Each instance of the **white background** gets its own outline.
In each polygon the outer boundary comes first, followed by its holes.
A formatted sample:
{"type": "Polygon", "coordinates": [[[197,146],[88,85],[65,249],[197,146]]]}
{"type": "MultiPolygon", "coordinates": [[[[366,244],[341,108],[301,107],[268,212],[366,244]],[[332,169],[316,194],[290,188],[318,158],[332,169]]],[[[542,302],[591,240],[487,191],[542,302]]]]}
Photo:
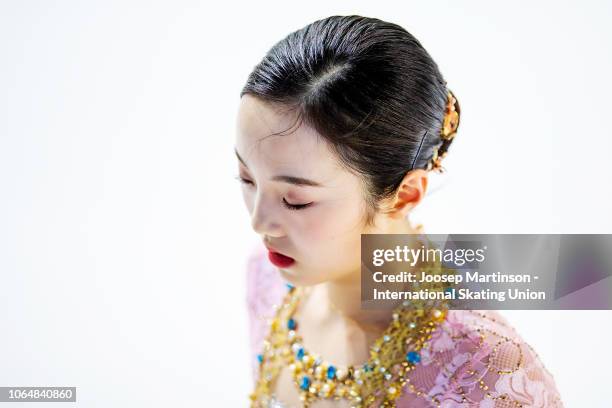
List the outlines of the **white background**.
{"type": "MultiPolygon", "coordinates": [[[[287,2],[121,1],[4,1],[0,7],[0,386],[78,386],[78,407],[246,407],[250,384],[243,262],[250,248],[258,241],[241,198],[233,149],[236,107],[245,78],[269,47],[293,30],[331,14],[361,14],[400,23],[420,40],[438,64],[462,106],[462,125],[445,163],[448,173],[434,177],[431,193],[414,217],[431,233],[612,233],[610,168],[606,162],[611,154],[610,107],[612,61],[610,21],[610,2],[513,2],[460,1],[417,2],[351,1],[334,7],[330,1],[287,2]]],[[[553,373],[567,407],[608,407],[612,312],[504,312],[553,373]]]]}

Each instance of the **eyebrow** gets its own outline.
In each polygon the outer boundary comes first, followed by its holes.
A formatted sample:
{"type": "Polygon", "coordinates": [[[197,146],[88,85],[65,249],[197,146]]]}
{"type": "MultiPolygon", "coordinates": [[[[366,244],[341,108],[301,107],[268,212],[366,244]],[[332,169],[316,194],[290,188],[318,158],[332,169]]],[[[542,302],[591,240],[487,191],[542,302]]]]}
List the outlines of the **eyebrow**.
{"type": "MultiPolygon", "coordinates": [[[[287,175],[276,175],[271,178],[272,181],[284,182],[301,187],[305,186],[316,187],[323,187],[323,185],[318,182],[309,179],[287,175]]],[[[248,169],[248,167],[235,148],[234,151],[239,161],[248,169]]]]}

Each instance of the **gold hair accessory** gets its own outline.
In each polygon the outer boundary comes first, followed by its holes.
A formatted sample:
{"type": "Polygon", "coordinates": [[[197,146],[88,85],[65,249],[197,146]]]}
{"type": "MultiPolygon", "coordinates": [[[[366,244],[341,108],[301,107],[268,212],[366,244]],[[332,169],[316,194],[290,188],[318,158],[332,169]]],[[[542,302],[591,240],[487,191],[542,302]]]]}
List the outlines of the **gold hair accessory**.
{"type": "Polygon", "coordinates": [[[459,124],[460,116],[460,109],[457,100],[449,89],[447,92],[447,103],[445,109],[445,113],[442,126],[440,133],[440,136],[442,140],[442,144],[434,149],[433,156],[427,167],[427,170],[433,170],[442,173],[445,171],[441,164],[442,159],[447,156],[447,149],[455,135],[456,135],[459,124]],[[443,152],[439,155],[439,151],[442,146],[444,146],[443,152]]]}

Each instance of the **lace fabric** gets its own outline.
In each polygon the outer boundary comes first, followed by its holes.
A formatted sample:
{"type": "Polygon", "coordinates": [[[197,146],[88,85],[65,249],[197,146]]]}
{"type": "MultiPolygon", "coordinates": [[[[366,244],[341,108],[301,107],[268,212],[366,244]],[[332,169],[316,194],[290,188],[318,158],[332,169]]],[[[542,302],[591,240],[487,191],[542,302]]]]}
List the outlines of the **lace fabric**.
{"type": "MultiPolygon", "coordinates": [[[[397,407],[424,408],[434,407],[451,408],[564,408],[552,376],[543,365],[535,351],[529,346],[497,311],[474,311],[450,310],[445,319],[433,334],[431,339],[421,351],[421,361],[417,369],[412,370],[397,402],[397,407]]],[[[246,265],[247,293],[247,308],[249,315],[252,378],[255,382],[259,373],[257,355],[261,350],[269,328],[268,319],[274,315],[274,306],[280,304],[287,289],[286,284],[276,269],[267,259],[264,247],[257,247],[249,257],[246,265]]],[[[272,407],[286,408],[280,401],[273,399],[272,407]]]]}

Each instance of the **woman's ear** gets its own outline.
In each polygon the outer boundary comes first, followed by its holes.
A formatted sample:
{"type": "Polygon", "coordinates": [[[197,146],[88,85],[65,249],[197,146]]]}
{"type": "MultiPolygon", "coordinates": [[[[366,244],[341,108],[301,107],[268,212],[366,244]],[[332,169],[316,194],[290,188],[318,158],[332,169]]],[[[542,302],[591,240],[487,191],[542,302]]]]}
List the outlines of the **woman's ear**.
{"type": "Polygon", "coordinates": [[[390,210],[388,211],[388,215],[393,218],[405,218],[408,214],[413,209],[421,202],[425,195],[428,183],[428,174],[426,170],[422,169],[417,169],[407,172],[402,182],[398,188],[393,200],[390,204],[390,210]]]}

